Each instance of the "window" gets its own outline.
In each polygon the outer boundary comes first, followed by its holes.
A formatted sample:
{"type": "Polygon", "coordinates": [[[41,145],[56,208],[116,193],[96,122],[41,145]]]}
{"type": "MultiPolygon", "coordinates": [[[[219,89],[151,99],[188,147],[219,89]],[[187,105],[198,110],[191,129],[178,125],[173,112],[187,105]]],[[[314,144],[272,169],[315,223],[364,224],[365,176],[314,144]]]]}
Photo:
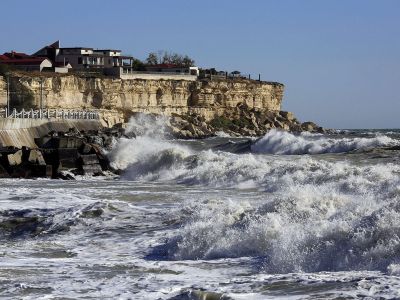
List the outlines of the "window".
{"type": "Polygon", "coordinates": [[[82,64],[82,57],[78,57],[78,64],[82,64]]]}

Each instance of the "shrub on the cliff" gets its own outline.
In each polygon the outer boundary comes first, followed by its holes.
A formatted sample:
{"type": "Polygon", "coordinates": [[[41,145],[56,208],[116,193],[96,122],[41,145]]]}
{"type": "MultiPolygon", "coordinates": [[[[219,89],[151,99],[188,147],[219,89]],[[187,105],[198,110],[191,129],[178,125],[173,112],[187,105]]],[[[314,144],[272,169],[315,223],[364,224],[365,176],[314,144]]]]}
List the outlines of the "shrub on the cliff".
{"type": "Polygon", "coordinates": [[[146,70],[145,65],[141,60],[134,58],[132,62],[132,66],[133,70],[138,71],[144,71],[146,70]]]}
{"type": "Polygon", "coordinates": [[[229,119],[223,116],[216,116],[209,124],[215,128],[224,129],[228,129],[232,127],[233,125],[232,121],[229,119]]]}
{"type": "Polygon", "coordinates": [[[232,123],[240,128],[253,128],[254,126],[250,120],[244,117],[236,119],[235,118],[232,122],[232,123]]]}

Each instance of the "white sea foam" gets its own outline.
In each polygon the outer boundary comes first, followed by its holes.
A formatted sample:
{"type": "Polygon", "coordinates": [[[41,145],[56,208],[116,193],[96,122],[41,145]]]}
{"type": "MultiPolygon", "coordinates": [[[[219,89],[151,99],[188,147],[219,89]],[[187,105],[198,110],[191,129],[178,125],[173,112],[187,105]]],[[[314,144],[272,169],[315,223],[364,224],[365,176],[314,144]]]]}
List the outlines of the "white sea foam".
{"type": "Polygon", "coordinates": [[[217,201],[194,203],[190,201],[184,210],[193,212],[178,233],[169,243],[169,254],[171,259],[212,259],[228,257],[262,257],[263,267],[267,272],[280,273],[303,271],[313,272],[318,271],[359,270],[365,269],[386,271],[388,265],[398,261],[397,255],[400,243],[400,221],[399,190],[400,182],[398,174],[399,168],[389,167],[390,171],[384,171],[384,167],[352,170],[353,176],[349,174],[345,177],[341,168],[331,168],[331,174],[322,180],[313,183],[316,178],[307,168],[290,173],[296,178],[278,176],[270,180],[275,181],[275,191],[266,195],[262,203],[250,205],[242,201],[217,201]],[[298,172],[305,172],[300,177],[298,172]]]}
{"type": "Polygon", "coordinates": [[[297,135],[287,132],[273,129],[269,132],[252,146],[252,151],[256,153],[277,154],[283,155],[286,154],[311,154],[334,153],[349,152],[349,151],[379,147],[400,145],[399,141],[384,135],[380,135],[369,138],[328,138],[322,135],[303,133],[297,135]]]}
{"type": "MultiPolygon", "coordinates": [[[[265,155],[258,153],[237,154],[210,150],[198,146],[208,141],[184,142],[168,140],[165,136],[161,120],[139,118],[132,121],[128,129],[140,133],[136,139],[121,139],[108,154],[114,165],[122,170],[121,180],[47,181],[1,180],[0,209],[1,296],[30,299],[48,297],[90,298],[185,299],[205,297],[209,291],[235,299],[286,299],[289,294],[295,299],[341,297],[399,298],[400,200],[400,165],[394,160],[389,163],[352,162],[348,155],[316,156],[265,155]]],[[[308,133],[288,138],[301,139],[330,150],[329,145],[354,143],[375,145],[379,139],[329,138],[324,135],[308,133]],[[326,141],[326,146],[321,146],[321,141],[326,141]]],[[[215,145],[216,138],[209,141],[215,145]]]]}
{"type": "Polygon", "coordinates": [[[229,134],[223,131],[219,131],[214,134],[218,137],[231,137],[229,134]]]}
{"type": "MultiPolygon", "coordinates": [[[[192,213],[182,224],[182,228],[167,243],[168,257],[175,260],[224,258],[231,257],[261,257],[266,272],[329,271],[365,269],[386,271],[388,265],[397,262],[396,253],[400,243],[400,232],[395,228],[400,228],[400,206],[396,205],[400,192],[400,166],[396,164],[358,166],[348,162],[319,160],[309,156],[295,157],[260,156],[249,153],[240,155],[216,151],[193,151],[168,141],[148,138],[124,141],[114,149],[117,159],[127,146],[133,149],[127,152],[133,154],[125,165],[123,179],[170,181],[188,184],[245,189],[262,189],[265,193],[260,203],[246,203],[244,199],[204,201],[198,202],[189,200],[184,210],[192,213]]],[[[346,150],[379,145],[387,145],[393,142],[389,137],[379,137],[375,139],[331,140],[319,135],[309,134],[297,136],[281,132],[274,132],[270,134],[279,140],[275,145],[296,145],[291,151],[307,148],[309,152],[322,151],[334,151],[347,145],[346,150]],[[305,140],[314,139],[312,146],[300,147],[305,140]],[[285,138],[295,142],[282,143],[285,138]]],[[[177,216],[183,213],[173,212],[177,216]]]]}

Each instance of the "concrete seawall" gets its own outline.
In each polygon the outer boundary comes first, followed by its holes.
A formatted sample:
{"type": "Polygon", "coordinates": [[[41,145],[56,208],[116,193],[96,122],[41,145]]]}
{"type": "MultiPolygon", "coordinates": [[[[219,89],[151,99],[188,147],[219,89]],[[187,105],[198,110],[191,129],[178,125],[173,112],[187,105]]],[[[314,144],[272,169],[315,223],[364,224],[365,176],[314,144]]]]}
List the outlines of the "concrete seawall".
{"type": "Polygon", "coordinates": [[[0,119],[0,145],[4,147],[9,146],[21,147],[26,146],[32,148],[38,148],[34,141],[34,138],[42,137],[52,131],[67,131],[71,128],[75,128],[79,131],[98,130],[104,127],[99,120],[75,120],[29,119],[0,119]]]}

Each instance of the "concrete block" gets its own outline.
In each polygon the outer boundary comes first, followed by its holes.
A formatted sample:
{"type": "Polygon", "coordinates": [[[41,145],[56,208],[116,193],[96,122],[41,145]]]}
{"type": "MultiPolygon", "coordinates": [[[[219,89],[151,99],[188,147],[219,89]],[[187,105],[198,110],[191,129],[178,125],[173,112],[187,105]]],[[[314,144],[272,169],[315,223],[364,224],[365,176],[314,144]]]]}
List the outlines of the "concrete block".
{"type": "Polygon", "coordinates": [[[95,175],[102,174],[102,169],[100,165],[98,164],[93,164],[89,165],[83,165],[82,167],[84,176],[85,175],[95,175]]]}
{"type": "Polygon", "coordinates": [[[99,164],[99,160],[96,154],[89,154],[87,155],[81,155],[79,159],[79,160],[82,165],[86,165],[99,164]]]}
{"type": "Polygon", "coordinates": [[[80,149],[81,153],[84,154],[94,154],[95,152],[95,151],[91,145],[87,143],[83,143],[83,144],[80,149]]]}
{"type": "Polygon", "coordinates": [[[41,151],[32,149],[29,153],[28,161],[33,164],[36,164],[44,166],[46,165],[46,163],[42,154],[41,151]]]}
{"type": "Polygon", "coordinates": [[[77,159],[78,157],[78,150],[74,148],[60,148],[58,149],[57,150],[58,158],[61,159],[67,159],[65,158],[72,159],[77,159]]]}
{"type": "Polygon", "coordinates": [[[23,154],[22,150],[19,150],[13,154],[10,154],[6,157],[8,157],[8,162],[10,166],[16,166],[21,164],[22,162],[22,158],[23,154]]]}
{"type": "Polygon", "coordinates": [[[72,158],[62,158],[64,159],[60,159],[59,169],[72,169],[77,168],[77,163],[76,159],[72,158]]]}
{"type": "Polygon", "coordinates": [[[1,164],[0,166],[0,178],[9,178],[10,176],[6,170],[1,164]]]}

